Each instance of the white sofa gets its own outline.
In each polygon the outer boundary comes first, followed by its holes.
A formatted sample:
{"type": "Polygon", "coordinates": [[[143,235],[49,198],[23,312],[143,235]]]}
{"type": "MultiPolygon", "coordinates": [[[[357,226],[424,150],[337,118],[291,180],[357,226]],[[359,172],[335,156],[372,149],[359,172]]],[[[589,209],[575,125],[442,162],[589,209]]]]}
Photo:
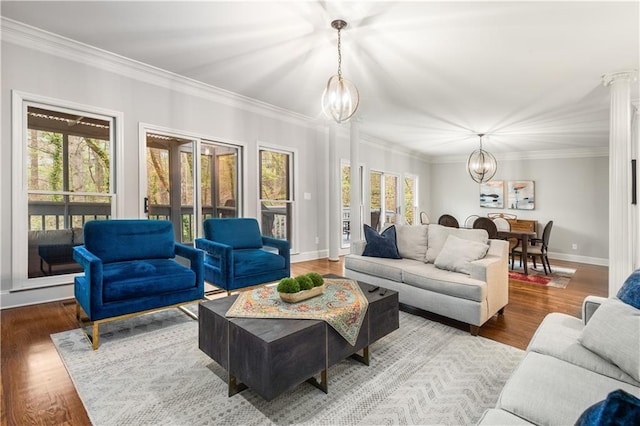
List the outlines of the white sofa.
{"type": "Polygon", "coordinates": [[[508,302],[508,241],[489,240],[486,230],[450,228],[435,224],[423,225],[396,225],[397,248],[402,258],[398,259],[362,256],[367,242],[357,241],[351,242],[351,254],[345,256],[345,276],[357,280],[398,291],[401,303],[469,324],[471,334],[477,335],[480,327],[490,318],[504,309],[508,302]],[[488,245],[487,254],[476,260],[466,262],[466,245],[477,247],[478,243],[488,245]]]}
{"type": "MultiPolygon", "coordinates": [[[[640,397],[640,310],[617,299],[588,296],[583,303],[583,320],[560,313],[549,314],[540,325],[527,348],[526,355],[505,385],[495,408],[486,411],[478,422],[482,425],[573,425],[588,408],[605,399],[609,393],[621,389],[636,397],[640,397]]],[[[608,422],[605,424],[625,424],[625,422],[608,422]]]]}

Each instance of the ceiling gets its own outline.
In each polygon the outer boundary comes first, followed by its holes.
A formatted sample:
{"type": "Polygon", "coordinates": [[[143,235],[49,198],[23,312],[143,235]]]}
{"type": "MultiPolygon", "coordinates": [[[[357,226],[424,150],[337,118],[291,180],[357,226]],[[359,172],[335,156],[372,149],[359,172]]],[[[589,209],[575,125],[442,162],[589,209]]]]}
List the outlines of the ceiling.
{"type": "MultiPolygon", "coordinates": [[[[349,24],[342,32],[343,76],[356,84],[360,93],[360,133],[423,155],[438,156],[467,154],[478,146],[477,133],[488,133],[483,146],[495,154],[558,150],[591,150],[608,147],[609,117],[609,89],[602,85],[602,74],[639,68],[640,2],[548,2],[290,1],[229,2],[103,1],[2,1],[1,15],[154,66],[314,118],[322,118],[320,98],[328,78],[337,72],[337,32],[329,26],[333,19],[342,18],[349,24]]],[[[632,85],[632,100],[638,100],[638,85],[632,85]]]]}

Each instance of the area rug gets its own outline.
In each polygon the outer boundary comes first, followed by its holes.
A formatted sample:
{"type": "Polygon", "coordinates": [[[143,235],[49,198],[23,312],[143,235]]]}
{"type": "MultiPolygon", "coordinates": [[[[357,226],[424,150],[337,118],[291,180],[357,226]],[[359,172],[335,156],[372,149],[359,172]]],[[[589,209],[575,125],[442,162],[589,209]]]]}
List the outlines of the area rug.
{"type": "Polygon", "coordinates": [[[566,288],[576,271],[576,269],[552,265],[552,274],[545,275],[544,270],[539,262],[535,269],[532,263],[528,263],[528,275],[525,275],[522,267],[518,266],[517,261],[514,270],[509,269],[509,279],[532,284],[550,287],[561,288],[566,288]]]}
{"type": "Polygon", "coordinates": [[[113,328],[102,333],[100,349],[96,352],[79,329],[51,336],[94,425],[258,425],[289,424],[316,425],[475,424],[485,409],[493,407],[504,384],[524,355],[521,350],[406,313],[400,312],[400,328],[371,345],[370,366],[348,359],[328,369],[328,395],[305,382],[268,403],[249,389],[231,397],[227,396],[226,372],[198,349],[198,323],[173,310],[107,324],[113,328]]]}

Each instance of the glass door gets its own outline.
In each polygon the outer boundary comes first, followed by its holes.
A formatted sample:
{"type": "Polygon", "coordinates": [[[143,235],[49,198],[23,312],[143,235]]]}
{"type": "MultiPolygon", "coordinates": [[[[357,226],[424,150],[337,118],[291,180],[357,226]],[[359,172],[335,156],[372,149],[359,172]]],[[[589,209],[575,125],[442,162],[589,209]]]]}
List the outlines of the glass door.
{"type": "Polygon", "coordinates": [[[184,243],[192,243],[195,235],[194,165],[194,158],[193,153],[196,141],[154,133],[147,133],[146,140],[147,156],[147,196],[145,200],[145,212],[149,219],[164,219],[172,222],[176,241],[184,243]]]}

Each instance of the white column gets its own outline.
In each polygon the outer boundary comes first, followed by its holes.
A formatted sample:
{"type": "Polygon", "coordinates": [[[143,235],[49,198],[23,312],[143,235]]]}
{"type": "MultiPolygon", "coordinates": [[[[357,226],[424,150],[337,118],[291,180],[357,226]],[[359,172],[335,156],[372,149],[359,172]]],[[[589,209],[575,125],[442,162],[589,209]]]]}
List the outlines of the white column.
{"type": "Polygon", "coordinates": [[[328,165],[329,169],[328,173],[329,177],[329,222],[328,226],[329,238],[329,261],[338,261],[339,259],[342,232],[341,223],[341,203],[340,196],[341,192],[340,171],[340,164],[337,153],[337,142],[336,129],[334,124],[330,124],[329,129],[328,142],[329,148],[328,165]]]}
{"type": "Polygon", "coordinates": [[[357,119],[350,120],[350,225],[351,241],[357,241],[363,239],[362,222],[362,216],[361,195],[360,191],[361,185],[360,181],[359,152],[359,123],[357,119]]]}
{"type": "Polygon", "coordinates": [[[633,239],[631,217],[631,196],[631,117],[630,86],[635,77],[635,71],[625,71],[603,75],[603,85],[610,87],[611,100],[610,107],[609,173],[609,296],[615,295],[633,269],[633,239]]]}

